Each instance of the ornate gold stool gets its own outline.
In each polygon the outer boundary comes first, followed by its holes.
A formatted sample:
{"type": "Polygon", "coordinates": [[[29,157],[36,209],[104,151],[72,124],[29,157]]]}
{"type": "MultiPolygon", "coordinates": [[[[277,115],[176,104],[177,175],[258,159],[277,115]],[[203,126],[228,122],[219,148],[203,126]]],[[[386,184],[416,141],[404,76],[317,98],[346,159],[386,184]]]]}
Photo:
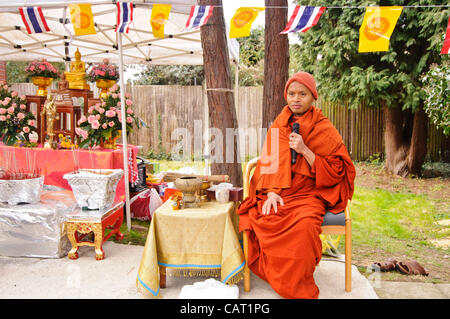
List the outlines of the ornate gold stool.
{"type": "Polygon", "coordinates": [[[102,246],[103,242],[109,239],[114,233],[117,240],[122,240],[124,235],[120,233],[120,227],[123,221],[123,202],[115,203],[109,208],[101,210],[84,210],[78,208],[68,215],[68,219],[65,223],[65,229],[73,248],[69,251],[68,256],[71,259],[78,259],[78,248],[81,246],[95,246],[96,260],[102,260],[105,256],[102,246]],[[88,241],[83,241],[83,237],[92,232],[94,233],[94,242],[88,241]],[[105,238],[104,233],[105,229],[111,229],[110,233],[105,238]]]}

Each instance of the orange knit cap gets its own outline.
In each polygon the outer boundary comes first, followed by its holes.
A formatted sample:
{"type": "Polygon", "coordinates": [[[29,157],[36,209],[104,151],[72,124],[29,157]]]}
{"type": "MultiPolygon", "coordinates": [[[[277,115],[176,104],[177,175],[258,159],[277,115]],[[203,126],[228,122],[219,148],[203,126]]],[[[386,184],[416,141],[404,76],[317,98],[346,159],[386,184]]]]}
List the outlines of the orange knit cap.
{"type": "Polygon", "coordinates": [[[284,91],[284,96],[286,100],[287,96],[287,90],[290,84],[294,81],[298,82],[301,84],[305,85],[310,91],[315,99],[317,100],[318,96],[317,90],[316,87],[316,83],[314,77],[310,74],[306,72],[299,72],[295,74],[286,82],[286,83],[284,91]]]}

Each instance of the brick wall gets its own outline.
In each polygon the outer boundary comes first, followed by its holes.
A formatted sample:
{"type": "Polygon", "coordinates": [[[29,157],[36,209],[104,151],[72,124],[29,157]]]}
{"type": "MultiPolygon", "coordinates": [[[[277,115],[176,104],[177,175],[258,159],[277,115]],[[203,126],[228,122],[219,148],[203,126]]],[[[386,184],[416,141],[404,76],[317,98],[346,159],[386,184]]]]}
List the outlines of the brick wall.
{"type": "Polygon", "coordinates": [[[6,61],[0,61],[0,81],[7,81],[6,66],[6,61]]]}

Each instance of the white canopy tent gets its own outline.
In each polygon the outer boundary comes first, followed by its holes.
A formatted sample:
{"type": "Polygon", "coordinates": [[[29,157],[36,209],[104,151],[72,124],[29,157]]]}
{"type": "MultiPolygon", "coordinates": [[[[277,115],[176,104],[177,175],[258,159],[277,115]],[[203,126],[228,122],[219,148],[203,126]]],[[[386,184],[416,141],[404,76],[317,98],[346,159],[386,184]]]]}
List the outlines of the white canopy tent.
{"type": "MultiPolygon", "coordinates": [[[[129,0],[134,4],[133,22],[130,27],[129,33],[115,33],[115,29],[117,18],[115,0],[71,0],[67,1],[55,0],[42,1],[38,0],[10,0],[0,2],[0,60],[7,61],[24,61],[40,59],[44,58],[52,62],[70,61],[78,47],[82,55],[82,60],[86,62],[100,62],[107,57],[112,63],[119,63],[121,96],[121,103],[125,106],[123,64],[170,64],[199,65],[203,64],[200,30],[186,32],[182,32],[187,20],[191,6],[197,4],[197,0],[166,0],[162,1],[146,0],[129,0]],[[89,35],[75,36],[71,22],[68,7],[70,3],[90,3],[94,19],[97,34],[89,35]],[[19,7],[40,6],[50,29],[47,33],[28,34],[20,15],[19,7]],[[171,4],[172,8],[164,30],[165,37],[161,39],[153,36],[150,20],[152,6],[157,3],[171,4]]],[[[129,200],[129,187],[127,157],[127,135],[122,133],[123,141],[125,189],[126,195],[127,227],[131,228],[129,200]]],[[[239,60],[239,43],[233,38],[227,42],[231,60],[237,64],[239,60]]],[[[126,132],[126,123],[122,122],[122,132],[126,132]]],[[[125,108],[122,108],[122,118],[126,118],[125,108]]]]}
{"type": "MultiPolygon", "coordinates": [[[[109,58],[113,62],[119,63],[119,55],[117,35],[114,31],[117,19],[115,1],[109,0],[74,0],[70,1],[52,0],[47,1],[33,0],[24,1],[11,0],[0,2],[0,60],[32,60],[45,58],[49,61],[58,62],[64,61],[73,56],[78,47],[82,53],[83,59],[90,62],[100,62],[105,58],[109,58]],[[94,19],[97,34],[76,36],[70,21],[70,14],[67,6],[71,3],[90,3],[94,19]],[[19,8],[26,6],[41,6],[50,30],[48,33],[28,34],[19,13],[19,8]]],[[[147,63],[162,64],[178,64],[199,65],[203,64],[200,31],[182,32],[189,14],[191,6],[197,4],[197,0],[178,0],[162,1],[163,3],[172,5],[168,21],[165,25],[165,35],[163,39],[154,37],[150,23],[151,10],[154,3],[162,3],[154,0],[137,0],[131,1],[134,5],[134,17],[128,34],[122,33],[122,54],[124,63],[129,64],[147,63]]],[[[239,46],[236,40],[229,41],[230,56],[238,62],[239,56],[239,46]]]]}

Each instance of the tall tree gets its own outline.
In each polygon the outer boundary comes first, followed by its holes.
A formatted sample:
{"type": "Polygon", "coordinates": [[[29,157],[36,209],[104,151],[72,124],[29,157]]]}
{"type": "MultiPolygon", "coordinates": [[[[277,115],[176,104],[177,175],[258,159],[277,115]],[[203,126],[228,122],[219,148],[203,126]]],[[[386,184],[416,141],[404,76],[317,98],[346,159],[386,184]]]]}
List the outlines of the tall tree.
{"type": "Polygon", "coordinates": [[[265,11],[265,35],[264,58],[264,77],[263,100],[263,119],[262,124],[264,128],[269,128],[273,121],[280,112],[286,103],[284,99],[284,85],[288,79],[289,57],[289,41],[287,35],[280,35],[287,23],[287,0],[265,0],[265,7],[277,6],[281,8],[267,8],[265,11]]]}
{"type": "MultiPolygon", "coordinates": [[[[209,127],[218,129],[222,132],[224,139],[227,133],[227,129],[235,130],[238,126],[233,91],[232,80],[229,58],[226,31],[221,0],[199,0],[199,5],[215,5],[214,12],[206,25],[201,27],[201,40],[203,52],[204,74],[206,83],[209,114],[209,127]]],[[[238,141],[234,142],[226,139],[223,144],[222,150],[214,149],[215,152],[222,152],[221,156],[214,156],[223,159],[223,163],[211,162],[211,174],[225,174],[230,176],[230,181],[235,185],[242,185],[242,171],[238,151],[238,141]],[[227,148],[229,153],[233,149],[232,160],[230,160],[230,154],[227,154],[227,148]]]]}
{"type": "MultiPolygon", "coordinates": [[[[382,1],[361,1],[358,8],[328,8],[320,19],[317,26],[300,35],[302,42],[300,57],[303,68],[313,73],[319,84],[319,92],[325,99],[336,102],[348,103],[350,107],[356,107],[362,103],[370,107],[383,107],[385,116],[385,150],[387,170],[401,176],[405,176],[409,174],[420,175],[422,165],[426,154],[427,130],[427,117],[424,111],[424,93],[421,87],[420,75],[428,71],[432,63],[439,63],[442,57],[440,54],[450,10],[444,8],[428,7],[417,8],[409,7],[403,9],[390,40],[389,50],[385,52],[358,53],[359,30],[363,20],[366,6],[373,5],[387,6],[404,5],[404,0],[384,0],[382,1]]],[[[342,6],[342,1],[297,1],[302,5],[317,5],[332,7],[342,6]]],[[[432,4],[436,1],[425,0],[408,1],[408,6],[432,4]]]]}

